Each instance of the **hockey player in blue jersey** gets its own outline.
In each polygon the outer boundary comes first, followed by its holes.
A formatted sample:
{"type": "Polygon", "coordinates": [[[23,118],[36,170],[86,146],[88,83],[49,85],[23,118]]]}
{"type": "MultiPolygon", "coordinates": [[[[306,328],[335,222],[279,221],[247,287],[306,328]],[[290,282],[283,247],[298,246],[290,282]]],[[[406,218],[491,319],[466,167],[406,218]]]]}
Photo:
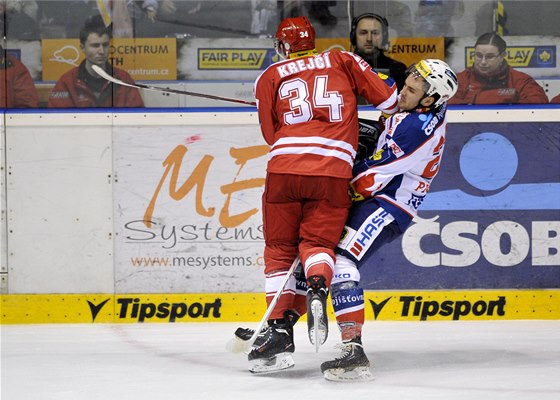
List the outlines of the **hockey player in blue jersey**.
{"type": "Polygon", "coordinates": [[[333,282],[331,288],[331,297],[342,340],[342,352],[339,358],[322,363],[321,370],[327,380],[371,379],[370,365],[361,343],[362,327],[364,320],[364,293],[360,285],[360,268],[375,268],[376,262],[374,255],[379,248],[402,234],[414,218],[438,171],[444,147],[447,120],[446,116],[447,102],[456,92],[458,84],[456,75],[444,61],[433,59],[425,59],[408,68],[405,84],[399,95],[399,112],[387,119],[376,146],[366,158],[356,163],[353,170],[353,178],[350,185],[354,202],[338,246],[333,282]]]}

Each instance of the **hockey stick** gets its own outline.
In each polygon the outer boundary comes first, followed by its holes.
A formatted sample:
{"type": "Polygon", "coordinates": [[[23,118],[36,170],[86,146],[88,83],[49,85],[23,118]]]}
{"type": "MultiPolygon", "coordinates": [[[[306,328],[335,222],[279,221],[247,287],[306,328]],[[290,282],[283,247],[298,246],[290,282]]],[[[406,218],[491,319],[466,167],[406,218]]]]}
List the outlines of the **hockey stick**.
{"type": "Polygon", "coordinates": [[[229,352],[236,353],[248,353],[259,334],[266,323],[270,315],[282,293],[288,281],[293,274],[299,262],[299,257],[296,257],[292,264],[279,288],[273,298],[266,311],[250,339],[244,340],[236,335],[226,344],[226,348],[229,352]]]}
{"type": "Polygon", "coordinates": [[[108,81],[119,85],[131,87],[139,89],[144,89],[164,92],[191,96],[223,101],[231,102],[255,106],[257,104],[254,102],[244,100],[199,93],[179,90],[175,89],[152,86],[136,83],[132,84],[124,82],[106,73],[103,69],[96,65],[92,65],[93,70],[100,76],[108,81]]]}

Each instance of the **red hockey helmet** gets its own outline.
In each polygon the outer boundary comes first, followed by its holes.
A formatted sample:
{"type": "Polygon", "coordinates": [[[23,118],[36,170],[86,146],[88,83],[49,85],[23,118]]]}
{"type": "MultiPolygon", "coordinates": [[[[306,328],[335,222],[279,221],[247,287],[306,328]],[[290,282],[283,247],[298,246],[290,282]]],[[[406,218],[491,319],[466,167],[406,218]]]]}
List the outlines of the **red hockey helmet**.
{"type": "Polygon", "coordinates": [[[290,54],[301,51],[310,50],[315,49],[315,31],[308,19],[304,16],[297,17],[284,19],[279,25],[275,37],[275,47],[278,54],[286,59],[290,54]]]}

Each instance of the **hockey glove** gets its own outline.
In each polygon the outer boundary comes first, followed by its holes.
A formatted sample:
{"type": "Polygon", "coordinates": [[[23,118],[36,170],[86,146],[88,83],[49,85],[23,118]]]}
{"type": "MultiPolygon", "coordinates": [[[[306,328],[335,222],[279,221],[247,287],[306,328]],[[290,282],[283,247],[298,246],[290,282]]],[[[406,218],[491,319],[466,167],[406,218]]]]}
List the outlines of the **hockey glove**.
{"type": "Polygon", "coordinates": [[[375,173],[373,172],[367,171],[355,177],[350,183],[350,194],[353,201],[360,201],[370,197],[378,190],[381,185],[375,183],[375,173]]]}
{"type": "Polygon", "coordinates": [[[378,126],[381,132],[385,130],[385,124],[387,120],[391,115],[382,112],[378,120],[378,126]]]}
{"type": "Polygon", "coordinates": [[[357,193],[352,184],[353,183],[349,183],[349,187],[348,192],[352,201],[355,202],[362,201],[366,199],[361,195],[362,194],[357,193]]]}
{"type": "Polygon", "coordinates": [[[377,142],[381,133],[378,127],[378,122],[371,120],[359,118],[359,134],[358,147],[356,156],[355,160],[357,162],[370,157],[374,154],[377,146],[377,142]]]}

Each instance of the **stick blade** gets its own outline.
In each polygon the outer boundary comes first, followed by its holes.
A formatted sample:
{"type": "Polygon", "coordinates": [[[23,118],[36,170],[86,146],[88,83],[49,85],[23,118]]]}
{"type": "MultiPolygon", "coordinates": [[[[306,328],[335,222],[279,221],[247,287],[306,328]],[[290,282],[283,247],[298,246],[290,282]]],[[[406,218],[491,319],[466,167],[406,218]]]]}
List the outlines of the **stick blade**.
{"type": "Polygon", "coordinates": [[[248,353],[249,351],[249,345],[250,341],[246,340],[244,340],[236,336],[235,336],[229,340],[226,344],[226,349],[228,352],[235,353],[248,353]]]}

